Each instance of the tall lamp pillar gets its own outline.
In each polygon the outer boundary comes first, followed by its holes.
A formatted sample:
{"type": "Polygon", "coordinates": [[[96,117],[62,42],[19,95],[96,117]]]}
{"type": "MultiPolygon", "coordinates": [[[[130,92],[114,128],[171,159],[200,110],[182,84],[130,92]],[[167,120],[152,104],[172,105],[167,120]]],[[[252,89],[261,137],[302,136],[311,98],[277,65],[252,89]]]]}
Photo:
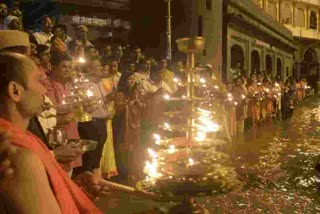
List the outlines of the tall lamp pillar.
{"type": "Polygon", "coordinates": [[[171,61],[172,59],[172,38],[171,21],[171,17],[172,19],[171,12],[171,1],[173,0],[165,0],[167,4],[167,34],[166,32],[167,36],[167,60],[171,61]]]}

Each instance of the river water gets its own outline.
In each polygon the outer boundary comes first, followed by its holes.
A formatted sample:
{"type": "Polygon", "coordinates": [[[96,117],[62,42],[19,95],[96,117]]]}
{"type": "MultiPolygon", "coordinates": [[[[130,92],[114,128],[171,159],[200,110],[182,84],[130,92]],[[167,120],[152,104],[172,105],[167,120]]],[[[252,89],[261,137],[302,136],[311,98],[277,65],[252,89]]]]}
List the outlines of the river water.
{"type": "MultiPolygon", "coordinates": [[[[304,103],[297,106],[292,118],[287,121],[277,121],[271,124],[250,131],[243,136],[236,139],[225,148],[225,152],[229,154],[232,159],[233,166],[239,175],[239,179],[246,185],[239,191],[234,191],[225,195],[198,199],[199,203],[203,204],[211,213],[300,213],[320,213],[320,195],[317,191],[318,185],[320,181],[315,170],[316,163],[320,156],[320,98],[309,98],[304,103]]],[[[165,211],[172,204],[166,203],[164,204],[122,195],[119,204],[113,209],[105,209],[107,203],[103,200],[97,204],[108,213],[138,213],[145,209],[156,207],[165,211]]]]}
{"type": "Polygon", "coordinates": [[[320,213],[320,205],[319,194],[317,190],[319,183],[319,179],[315,170],[315,166],[320,156],[320,98],[309,98],[304,103],[297,106],[292,118],[287,121],[277,121],[271,125],[267,125],[249,132],[241,138],[234,141],[229,147],[227,151],[233,159],[233,163],[241,179],[245,183],[245,187],[242,191],[234,192],[223,196],[207,199],[208,206],[212,212],[223,213],[320,213]]]}

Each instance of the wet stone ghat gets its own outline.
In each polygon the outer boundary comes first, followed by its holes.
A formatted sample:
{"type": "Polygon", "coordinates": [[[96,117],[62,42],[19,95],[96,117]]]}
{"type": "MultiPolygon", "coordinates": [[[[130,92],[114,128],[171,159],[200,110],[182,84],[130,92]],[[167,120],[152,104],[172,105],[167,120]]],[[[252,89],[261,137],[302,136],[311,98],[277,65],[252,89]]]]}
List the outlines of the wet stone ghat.
{"type": "MultiPolygon", "coordinates": [[[[276,121],[272,124],[266,125],[250,131],[243,136],[235,139],[223,149],[232,159],[232,164],[244,185],[241,189],[229,193],[225,195],[197,198],[197,202],[204,205],[208,209],[210,213],[241,213],[245,214],[264,213],[301,213],[305,214],[310,213],[320,213],[320,194],[318,191],[320,180],[317,176],[316,165],[320,157],[320,98],[310,97],[303,103],[296,106],[293,116],[287,121],[276,121]]],[[[168,203],[159,203],[147,200],[134,198],[127,196],[120,196],[120,202],[116,208],[106,210],[106,213],[165,213],[174,204],[168,203]],[[142,212],[145,210],[151,209],[155,208],[155,210],[150,212],[142,212]]]]}

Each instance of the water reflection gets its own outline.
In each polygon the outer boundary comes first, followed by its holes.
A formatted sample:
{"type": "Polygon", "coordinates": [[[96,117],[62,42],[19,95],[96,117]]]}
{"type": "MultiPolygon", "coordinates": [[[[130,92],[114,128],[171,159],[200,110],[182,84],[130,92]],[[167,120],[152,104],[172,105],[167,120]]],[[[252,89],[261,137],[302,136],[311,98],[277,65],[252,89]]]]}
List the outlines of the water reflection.
{"type": "Polygon", "coordinates": [[[240,180],[246,183],[245,187],[242,191],[234,192],[224,196],[211,198],[207,198],[207,204],[211,211],[229,213],[316,213],[320,212],[319,196],[317,192],[317,187],[319,180],[314,169],[320,153],[320,99],[309,99],[303,106],[298,107],[290,121],[284,122],[277,122],[273,125],[266,126],[256,130],[253,130],[241,139],[238,139],[225,150],[233,157],[233,163],[239,175],[240,180]]]}

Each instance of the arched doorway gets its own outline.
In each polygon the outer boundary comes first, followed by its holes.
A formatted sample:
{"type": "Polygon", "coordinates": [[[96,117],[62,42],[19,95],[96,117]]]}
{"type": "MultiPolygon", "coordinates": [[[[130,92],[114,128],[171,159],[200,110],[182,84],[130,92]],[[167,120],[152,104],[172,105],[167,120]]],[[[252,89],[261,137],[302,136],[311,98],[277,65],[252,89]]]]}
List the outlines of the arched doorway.
{"type": "Polygon", "coordinates": [[[272,59],[270,55],[268,55],[270,54],[266,55],[266,70],[267,74],[272,74],[272,69],[273,71],[272,66],[272,59]]]}
{"type": "Polygon", "coordinates": [[[260,71],[260,56],[258,51],[257,50],[253,50],[251,53],[251,73],[255,72],[256,73],[260,71]]]}
{"type": "Polygon", "coordinates": [[[242,46],[237,45],[233,45],[231,48],[231,68],[235,68],[240,65],[240,68],[243,73],[244,65],[244,52],[242,48],[240,47],[242,46]]]}
{"type": "Polygon", "coordinates": [[[301,79],[303,78],[307,79],[309,85],[310,83],[311,87],[316,88],[317,75],[318,67],[318,59],[316,51],[312,48],[308,48],[305,52],[303,56],[304,56],[302,61],[301,64],[300,70],[300,74],[299,78],[301,79]]]}
{"type": "Polygon", "coordinates": [[[282,62],[280,58],[277,58],[277,75],[278,77],[282,77],[282,62]]]}

